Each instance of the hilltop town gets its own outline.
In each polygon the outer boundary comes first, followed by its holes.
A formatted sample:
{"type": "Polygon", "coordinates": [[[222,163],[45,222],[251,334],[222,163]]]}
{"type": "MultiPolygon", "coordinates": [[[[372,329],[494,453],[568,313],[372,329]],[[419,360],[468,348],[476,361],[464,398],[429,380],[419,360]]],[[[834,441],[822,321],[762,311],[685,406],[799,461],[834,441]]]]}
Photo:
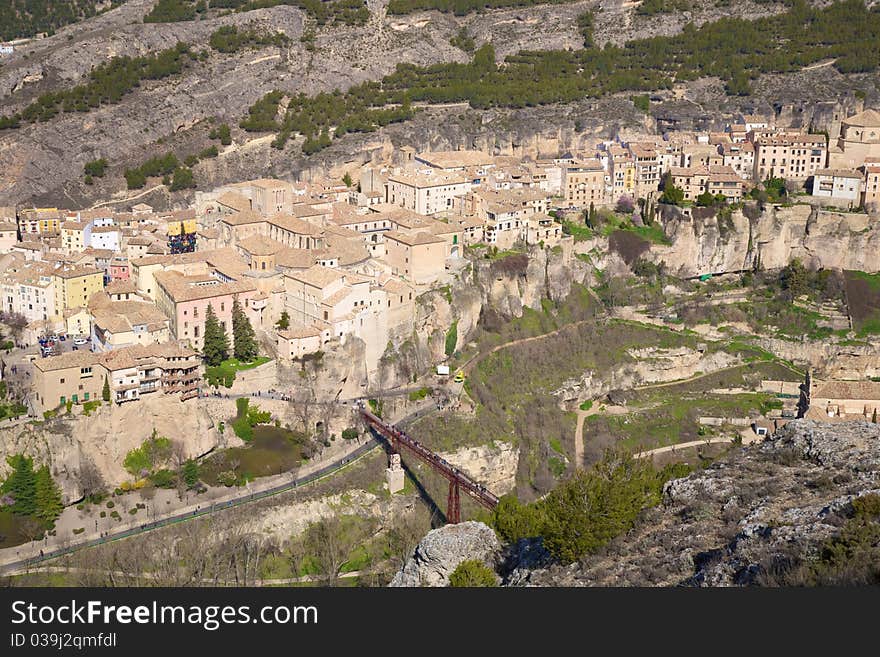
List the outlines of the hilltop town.
{"type": "MultiPolygon", "coordinates": [[[[164,212],[139,201],[120,211],[113,202],[86,208],[0,207],[2,310],[3,443],[10,482],[18,470],[51,465],[57,500],[44,515],[67,544],[114,529],[107,514],[93,515],[111,490],[137,514],[137,491],[155,489],[154,519],[189,507],[191,494],[218,497],[252,483],[349,461],[365,436],[352,405],[368,401],[385,416],[413,422],[414,431],[464,469],[475,467],[499,489],[527,499],[545,494],[571,470],[593,464],[608,445],[622,444],[633,454],[694,465],[738,444],[757,441],[799,416],[825,422],[878,419],[880,358],[872,339],[880,313],[876,276],[880,179],[880,111],[862,107],[834,123],[835,134],[812,134],[776,115],[737,115],[718,132],[629,133],[543,158],[499,156],[476,150],[418,152],[406,146],[337,180],[254,179],[196,192],[192,206],[164,212]],[[545,417],[545,424],[511,430],[506,422],[521,412],[545,417]],[[259,463],[242,464],[249,456],[277,439],[288,442],[259,463]]],[[[43,537],[42,525],[24,526],[5,524],[4,548],[43,537]]],[[[388,472],[386,489],[403,492],[403,476],[388,472]]]]}

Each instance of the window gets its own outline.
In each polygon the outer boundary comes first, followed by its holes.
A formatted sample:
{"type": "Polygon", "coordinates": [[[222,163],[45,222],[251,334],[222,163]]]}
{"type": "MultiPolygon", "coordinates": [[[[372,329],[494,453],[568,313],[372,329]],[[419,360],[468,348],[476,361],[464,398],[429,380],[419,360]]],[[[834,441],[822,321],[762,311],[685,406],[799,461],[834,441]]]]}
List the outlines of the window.
{"type": "Polygon", "coordinates": [[[221,302],[220,306],[221,312],[225,311],[225,303],[223,302],[221,302]]]}
{"type": "Polygon", "coordinates": [[[60,404],[65,404],[66,402],[66,398],[65,396],[61,396],[60,399],[60,404]]]}
{"type": "Polygon", "coordinates": [[[90,394],[89,392],[85,392],[84,395],[84,401],[88,401],[90,396],[90,394]]]}
{"type": "Polygon", "coordinates": [[[324,311],[323,314],[324,320],[327,321],[329,317],[329,315],[328,311],[324,311]]]}
{"type": "Polygon", "coordinates": [[[65,382],[65,378],[61,378],[60,380],[60,384],[64,384],[65,382]]]}
{"type": "Polygon", "coordinates": [[[194,328],[194,337],[198,338],[199,336],[199,327],[197,324],[194,328]]]}

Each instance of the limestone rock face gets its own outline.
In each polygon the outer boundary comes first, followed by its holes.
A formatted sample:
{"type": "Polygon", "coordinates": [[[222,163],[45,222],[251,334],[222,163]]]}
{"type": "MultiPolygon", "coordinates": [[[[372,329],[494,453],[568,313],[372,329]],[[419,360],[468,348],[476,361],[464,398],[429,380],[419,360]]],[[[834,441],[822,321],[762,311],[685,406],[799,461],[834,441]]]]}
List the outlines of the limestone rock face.
{"type": "Polygon", "coordinates": [[[122,464],[128,452],[142,444],[156,430],[158,435],[165,436],[182,449],[185,458],[200,456],[219,445],[223,440],[206,408],[194,402],[181,404],[177,395],[146,397],[139,402],[116,406],[103,405],[88,415],[68,419],[63,416],[40,424],[22,424],[0,432],[0,480],[8,474],[7,455],[22,453],[32,457],[36,466],[47,465],[61,488],[65,504],[82,497],[81,475],[85,462],[92,462],[106,484],[111,488],[132,477],[124,469],[122,464]]]}
{"type": "Polygon", "coordinates": [[[501,546],[493,530],[483,523],[470,521],[452,525],[448,525],[428,533],[417,546],[412,556],[395,576],[389,586],[394,587],[439,587],[448,585],[450,575],[460,563],[467,560],[476,559],[493,562],[501,546]]]}
{"type": "Polygon", "coordinates": [[[822,210],[805,205],[778,207],[768,205],[761,213],[755,208],[747,211],[754,219],[737,209],[728,219],[695,208],[692,216],[686,216],[674,209],[666,209],[665,231],[672,245],[653,247],[648,257],[658,263],[663,262],[673,272],[683,277],[722,272],[733,272],[752,268],[758,261],[766,270],[784,267],[793,258],[798,258],[810,268],[854,269],[872,272],[880,270],[880,226],[863,213],[846,213],[822,210]]]}

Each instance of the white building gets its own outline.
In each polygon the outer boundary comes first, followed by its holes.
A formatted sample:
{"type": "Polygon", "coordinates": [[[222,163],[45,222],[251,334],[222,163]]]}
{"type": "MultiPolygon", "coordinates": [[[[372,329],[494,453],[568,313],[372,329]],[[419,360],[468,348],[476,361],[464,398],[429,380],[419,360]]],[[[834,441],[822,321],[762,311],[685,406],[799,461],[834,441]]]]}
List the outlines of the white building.
{"type": "Polygon", "coordinates": [[[816,171],[813,179],[812,196],[816,198],[828,199],[833,202],[850,208],[857,207],[861,201],[862,183],[863,177],[859,172],[842,169],[821,169],[816,171]]]}

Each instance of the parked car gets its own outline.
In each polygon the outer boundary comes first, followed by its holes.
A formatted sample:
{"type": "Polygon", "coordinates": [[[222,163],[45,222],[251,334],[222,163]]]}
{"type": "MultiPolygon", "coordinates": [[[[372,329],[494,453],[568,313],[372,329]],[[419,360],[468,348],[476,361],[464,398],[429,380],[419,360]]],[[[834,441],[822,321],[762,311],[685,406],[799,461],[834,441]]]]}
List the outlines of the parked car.
{"type": "Polygon", "coordinates": [[[66,340],[66,336],[64,335],[60,335],[59,338],[60,341],[64,341],[66,340]]]}
{"type": "Polygon", "coordinates": [[[90,341],[86,338],[78,338],[73,341],[75,345],[80,346],[88,344],[90,341]]]}

